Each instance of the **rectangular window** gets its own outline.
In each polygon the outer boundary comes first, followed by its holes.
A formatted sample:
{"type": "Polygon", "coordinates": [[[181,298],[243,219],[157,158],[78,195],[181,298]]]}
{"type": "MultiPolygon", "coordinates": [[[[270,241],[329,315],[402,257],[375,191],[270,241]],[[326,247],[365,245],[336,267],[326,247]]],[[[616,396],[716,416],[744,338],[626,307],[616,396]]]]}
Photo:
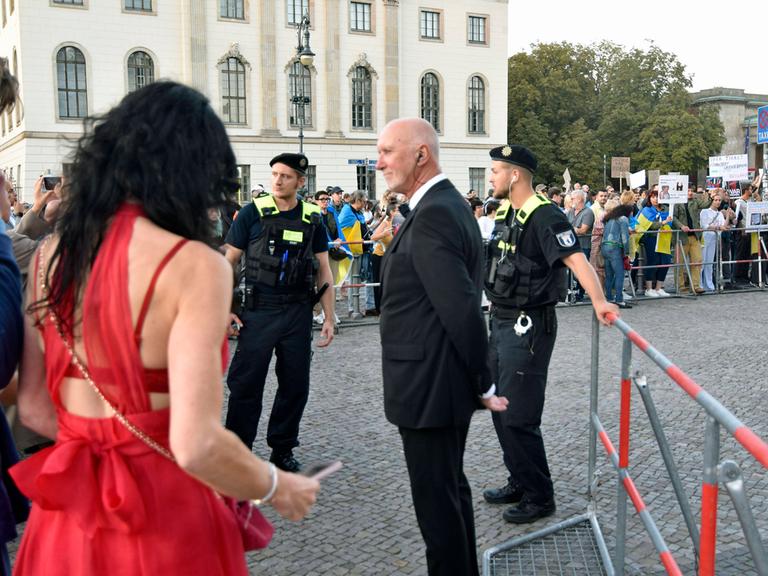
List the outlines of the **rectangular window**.
{"type": "Polygon", "coordinates": [[[53,4],[71,5],[75,5],[82,6],[83,4],[83,0],[53,0],[53,4]]]}
{"type": "Polygon", "coordinates": [[[251,201],[250,186],[250,165],[237,165],[238,179],[239,186],[238,195],[238,202],[243,205],[251,201]]]}
{"type": "Polygon", "coordinates": [[[133,11],[152,12],[152,0],[124,0],[124,9],[128,11],[133,11]]]}
{"type": "Polygon", "coordinates": [[[470,189],[478,193],[478,197],[482,197],[485,186],[485,168],[469,167],[469,177],[470,189]]]}
{"type": "Polygon", "coordinates": [[[350,2],[350,30],[357,32],[371,32],[371,4],[366,2],[350,2]]]}
{"type": "Polygon", "coordinates": [[[220,0],[220,18],[245,20],[244,7],[244,0],[220,0]]]}
{"type": "Polygon", "coordinates": [[[486,17],[470,15],[468,18],[468,42],[474,44],[486,44],[486,25],[487,21],[486,17]]]}
{"type": "Polygon", "coordinates": [[[316,183],[317,169],[316,165],[308,165],[306,172],[306,180],[305,184],[306,194],[314,195],[316,192],[316,183]]]}
{"type": "Polygon", "coordinates": [[[440,20],[441,12],[426,10],[422,10],[420,20],[420,37],[426,39],[441,39],[440,20]]]}
{"type": "Polygon", "coordinates": [[[369,199],[374,200],[376,197],[376,178],[375,165],[356,165],[356,175],[357,189],[366,191],[369,199]]]}
{"type": "Polygon", "coordinates": [[[308,14],[309,10],[309,0],[287,0],[287,18],[288,24],[295,25],[299,24],[305,14],[308,14]]]}

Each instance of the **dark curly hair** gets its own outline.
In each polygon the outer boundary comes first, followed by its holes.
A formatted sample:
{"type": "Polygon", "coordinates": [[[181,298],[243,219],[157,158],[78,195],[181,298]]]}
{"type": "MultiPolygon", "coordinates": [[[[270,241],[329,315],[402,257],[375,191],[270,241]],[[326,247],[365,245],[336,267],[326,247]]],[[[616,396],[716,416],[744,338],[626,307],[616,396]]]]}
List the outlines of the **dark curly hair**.
{"type": "Polygon", "coordinates": [[[49,294],[31,306],[33,310],[50,306],[60,319],[65,329],[74,328],[73,312],[81,299],[86,279],[113,216],[127,200],[136,201],[141,205],[148,219],[158,226],[188,239],[209,241],[213,235],[207,209],[221,206],[238,187],[235,157],[223,125],[210,106],[207,98],[192,88],[173,82],[164,81],[151,84],[124,97],[121,103],[103,116],[85,120],[85,133],[79,140],[71,169],[67,177],[61,212],[56,225],[59,241],[48,262],[49,294]]]}

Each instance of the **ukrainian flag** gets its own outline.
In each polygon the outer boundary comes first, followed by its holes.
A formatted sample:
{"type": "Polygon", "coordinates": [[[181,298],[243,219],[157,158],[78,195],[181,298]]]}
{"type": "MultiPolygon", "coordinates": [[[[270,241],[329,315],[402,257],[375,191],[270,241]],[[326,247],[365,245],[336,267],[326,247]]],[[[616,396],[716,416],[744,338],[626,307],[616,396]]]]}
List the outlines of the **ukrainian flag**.
{"type": "MultiPolygon", "coordinates": [[[[637,218],[637,225],[635,229],[638,235],[638,242],[644,233],[650,229],[653,223],[659,221],[663,221],[669,216],[669,212],[664,211],[662,212],[651,206],[646,206],[640,213],[637,218]]],[[[670,224],[664,224],[659,230],[656,240],[656,246],[655,251],[658,253],[671,254],[672,230],[670,224]]]]}

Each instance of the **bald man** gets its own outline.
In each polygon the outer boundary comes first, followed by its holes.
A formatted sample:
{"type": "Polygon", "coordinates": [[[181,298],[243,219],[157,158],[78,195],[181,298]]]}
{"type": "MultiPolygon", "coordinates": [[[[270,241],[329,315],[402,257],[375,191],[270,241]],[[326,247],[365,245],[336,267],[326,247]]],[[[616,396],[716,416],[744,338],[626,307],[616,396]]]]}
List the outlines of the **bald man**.
{"type": "Polygon", "coordinates": [[[416,516],[425,543],[429,575],[478,575],[471,491],[462,469],[465,444],[472,412],[484,406],[495,411],[506,410],[507,399],[496,397],[485,364],[487,333],[481,309],[482,277],[482,244],[479,229],[465,200],[440,170],[438,137],[431,125],[420,119],[399,119],[388,124],[379,136],[377,169],[381,171],[391,192],[407,196],[411,211],[386,252],[381,267],[381,333],[385,414],[389,421],[398,427],[402,440],[416,516]]]}

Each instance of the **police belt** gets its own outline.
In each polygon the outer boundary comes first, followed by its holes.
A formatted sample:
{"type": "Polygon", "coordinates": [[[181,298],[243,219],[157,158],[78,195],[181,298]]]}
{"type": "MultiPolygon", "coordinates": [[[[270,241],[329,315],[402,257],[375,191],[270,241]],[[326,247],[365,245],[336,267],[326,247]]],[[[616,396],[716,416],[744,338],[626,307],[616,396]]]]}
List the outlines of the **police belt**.
{"type": "Polygon", "coordinates": [[[306,293],[286,294],[267,294],[251,292],[246,288],[245,305],[246,309],[251,311],[256,309],[261,306],[274,307],[280,307],[297,303],[301,304],[310,303],[310,295],[306,293]]]}
{"type": "Polygon", "coordinates": [[[513,320],[517,319],[521,312],[534,316],[549,311],[554,311],[555,307],[555,304],[549,304],[538,306],[534,306],[522,308],[502,306],[493,303],[491,310],[491,315],[501,320],[513,320]]]}

